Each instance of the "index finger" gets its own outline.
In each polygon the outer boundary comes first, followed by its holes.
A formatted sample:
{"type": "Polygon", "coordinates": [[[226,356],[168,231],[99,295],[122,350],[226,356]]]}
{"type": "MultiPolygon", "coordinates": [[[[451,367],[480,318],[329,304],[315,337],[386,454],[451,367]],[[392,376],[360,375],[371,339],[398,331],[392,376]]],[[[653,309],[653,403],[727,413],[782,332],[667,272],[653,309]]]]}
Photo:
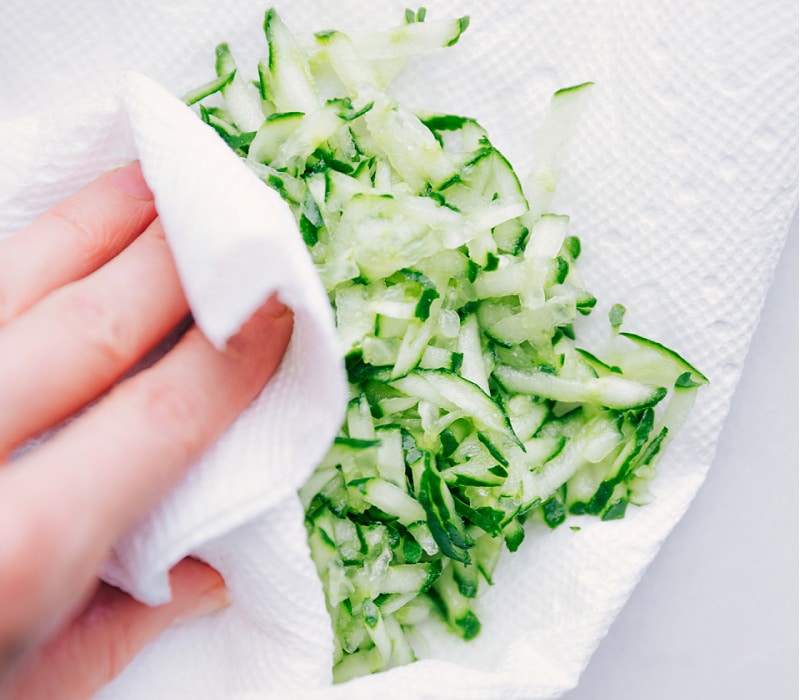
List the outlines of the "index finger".
{"type": "Polygon", "coordinates": [[[89,274],[117,255],[152,222],[156,214],[153,196],[145,182],[138,162],[106,173],[70,197],[58,203],[19,232],[0,240],[0,325],[10,320],[55,289],[89,274]]]}

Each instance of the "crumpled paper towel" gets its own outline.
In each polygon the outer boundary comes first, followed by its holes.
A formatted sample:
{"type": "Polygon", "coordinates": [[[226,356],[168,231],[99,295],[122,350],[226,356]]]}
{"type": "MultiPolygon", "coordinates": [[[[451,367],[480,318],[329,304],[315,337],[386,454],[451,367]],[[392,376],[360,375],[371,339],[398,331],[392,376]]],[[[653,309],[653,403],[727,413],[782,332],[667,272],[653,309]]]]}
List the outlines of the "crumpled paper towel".
{"type": "MultiPolygon", "coordinates": [[[[531,531],[522,550],[500,562],[495,584],[477,604],[484,631],[469,645],[431,629],[431,659],[333,688],[329,686],[329,633],[318,585],[305,556],[301,511],[291,498],[245,527],[199,547],[197,551],[224,572],[235,599],[233,607],[222,614],[174,628],[152,646],[99,698],[260,698],[550,698],[571,687],[643,571],[702,484],[797,200],[796,7],[782,0],[660,4],[599,0],[489,3],[467,0],[428,2],[429,18],[471,14],[472,25],[457,47],[412,62],[395,89],[405,105],[478,117],[521,174],[528,171],[536,155],[529,148],[552,91],[590,79],[596,83],[590,108],[578,132],[553,203],[585,245],[580,267],[603,312],[615,301],[627,304],[626,328],[655,337],[681,352],[711,378],[686,426],[660,464],[654,503],[612,523],[576,519],[582,530],[531,531]]],[[[264,51],[261,23],[265,7],[250,0],[137,3],[135,12],[95,0],[67,7],[43,0],[10,0],[5,9],[13,29],[0,45],[0,64],[15,67],[0,74],[0,94],[14,97],[4,108],[0,142],[0,232],[11,231],[100,171],[134,155],[115,114],[114,92],[122,70],[141,70],[177,95],[211,78],[213,45],[227,39],[244,71],[251,71],[264,51]]],[[[274,3],[290,28],[300,31],[390,26],[402,16],[404,2],[289,0],[274,3]]]]}

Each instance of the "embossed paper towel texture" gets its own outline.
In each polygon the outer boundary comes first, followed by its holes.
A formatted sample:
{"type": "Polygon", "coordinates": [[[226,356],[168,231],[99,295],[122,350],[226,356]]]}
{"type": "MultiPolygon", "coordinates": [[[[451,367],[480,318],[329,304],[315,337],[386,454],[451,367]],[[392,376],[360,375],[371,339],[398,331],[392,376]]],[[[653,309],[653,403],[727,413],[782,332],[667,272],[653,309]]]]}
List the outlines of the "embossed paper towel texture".
{"type": "MultiPolygon", "coordinates": [[[[354,696],[469,698],[552,697],[574,684],[592,651],[661,542],[689,504],[708,466],[797,198],[797,8],[788,2],[635,3],[636,2],[428,2],[429,18],[470,13],[474,23],[457,47],[411,63],[396,88],[407,105],[474,115],[488,128],[496,144],[523,173],[535,159],[529,147],[550,94],[559,87],[593,79],[597,87],[568,159],[553,208],[572,217],[572,230],[583,239],[582,272],[605,308],[618,300],[628,305],[627,328],[660,338],[687,356],[711,378],[690,421],[661,464],[653,504],[615,523],[581,522],[581,532],[531,533],[522,551],[502,562],[495,585],[478,604],[485,629],[468,645],[433,631],[431,660],[318,693],[323,697],[354,696]]],[[[245,71],[263,51],[260,29],[264,6],[244,1],[227,3],[139,4],[128,12],[95,1],[69,13],[47,3],[13,2],[7,15],[20,18],[0,50],[0,61],[20,69],[2,72],[0,93],[12,98],[4,114],[18,116],[60,107],[59,119],[14,124],[6,134],[27,134],[0,167],[0,230],[10,230],[96,172],[126,156],[125,145],[85,117],[94,109],[102,117],[104,105],[86,108],[71,142],[52,137],[68,132],[76,104],[110,95],[121,68],[138,68],[178,94],[211,77],[213,44],[228,39],[245,71]],[[111,146],[87,163],[84,143],[111,146]]],[[[238,570],[249,604],[196,628],[174,630],[150,649],[102,697],[212,697],[261,690],[259,697],[307,696],[303,689],[325,679],[328,660],[299,636],[289,637],[296,648],[280,650],[286,631],[319,623],[319,618],[306,614],[293,586],[306,574],[288,567],[257,589],[257,575],[238,570]],[[281,619],[267,625],[270,613],[257,604],[260,595],[270,608],[281,605],[281,619]],[[294,658],[286,673],[270,660],[294,658]]],[[[298,31],[388,25],[402,15],[404,2],[275,3],[288,25],[298,31]]],[[[265,560],[281,556],[264,549],[265,560]]],[[[252,540],[236,546],[259,548],[252,540]]]]}

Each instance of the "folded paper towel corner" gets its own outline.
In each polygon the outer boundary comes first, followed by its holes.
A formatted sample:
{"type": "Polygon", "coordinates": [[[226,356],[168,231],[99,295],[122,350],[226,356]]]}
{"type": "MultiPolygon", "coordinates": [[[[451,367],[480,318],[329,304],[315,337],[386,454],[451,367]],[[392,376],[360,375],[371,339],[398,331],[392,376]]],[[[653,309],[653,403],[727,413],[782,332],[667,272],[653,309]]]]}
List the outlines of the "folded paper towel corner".
{"type": "Polygon", "coordinates": [[[273,291],[278,291],[286,304],[325,318],[330,348],[335,333],[327,296],[313,269],[290,209],[275,190],[264,186],[223,141],[185,105],[145,75],[129,71],[124,80],[123,103],[143,173],[154,194],[158,210],[196,323],[214,345],[221,348],[273,291]]]}
{"type": "MultiPolygon", "coordinates": [[[[195,2],[185,8],[140,7],[136,23],[122,22],[110,4],[98,4],[91,16],[53,6],[49,17],[65,40],[57,76],[46,58],[54,54],[25,2],[17,2],[15,28],[0,51],[16,69],[4,78],[20,97],[0,136],[0,236],[105,170],[138,156],[155,197],[197,323],[220,346],[273,290],[295,311],[296,325],[288,353],[269,386],[165,501],[120,542],[104,574],[150,604],[168,598],[167,570],[189,552],[221,570],[233,595],[232,608],[208,618],[179,624],[153,643],[98,699],[161,698],[409,698],[551,699],[576,684],[588,657],[704,479],[797,198],[796,129],[795,9],[777,0],[743,0],[734,9],[717,0],[703,6],[684,0],[660,8],[609,3],[508,2],[502,7],[474,0],[435,3],[437,17],[468,13],[474,18],[462,48],[430,63],[425,80],[400,81],[413,105],[479,117],[514,164],[526,165],[531,115],[542,108],[549,91],[590,78],[597,82],[596,106],[578,141],[557,196],[585,241],[588,284],[604,302],[625,301],[635,328],[685,352],[713,381],[660,467],[654,503],[618,521],[530,535],[524,548],[502,562],[497,582],[478,603],[484,631],[470,644],[431,631],[432,659],[331,687],[331,633],[322,591],[310,558],[297,488],[318,462],[341,423],[346,386],[328,302],[286,208],[191,111],[170,95],[204,82],[211,67],[201,61],[221,39],[243,53],[263,54],[259,9],[248,0],[195,2]],[[131,67],[159,77],[166,90],[140,75],[127,75],[121,100],[107,97],[119,74],[131,67]],[[536,42],[519,40],[520,26],[536,27],[536,42]]],[[[293,29],[322,29],[354,22],[383,27],[390,10],[368,0],[324,4],[296,1],[275,3],[293,29]]]]}

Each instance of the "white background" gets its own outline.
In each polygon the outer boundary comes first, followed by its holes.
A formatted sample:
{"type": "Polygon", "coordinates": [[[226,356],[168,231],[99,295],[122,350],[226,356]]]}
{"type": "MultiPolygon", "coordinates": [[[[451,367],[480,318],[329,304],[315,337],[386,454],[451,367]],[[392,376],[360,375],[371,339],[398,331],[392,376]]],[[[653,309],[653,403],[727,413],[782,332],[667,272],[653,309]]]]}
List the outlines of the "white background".
{"type": "Polygon", "coordinates": [[[565,695],[563,700],[643,700],[755,700],[798,700],[798,689],[798,219],[796,214],[718,446],[712,469],[686,515],[674,529],[591,660],[577,689],[565,695]]]}

